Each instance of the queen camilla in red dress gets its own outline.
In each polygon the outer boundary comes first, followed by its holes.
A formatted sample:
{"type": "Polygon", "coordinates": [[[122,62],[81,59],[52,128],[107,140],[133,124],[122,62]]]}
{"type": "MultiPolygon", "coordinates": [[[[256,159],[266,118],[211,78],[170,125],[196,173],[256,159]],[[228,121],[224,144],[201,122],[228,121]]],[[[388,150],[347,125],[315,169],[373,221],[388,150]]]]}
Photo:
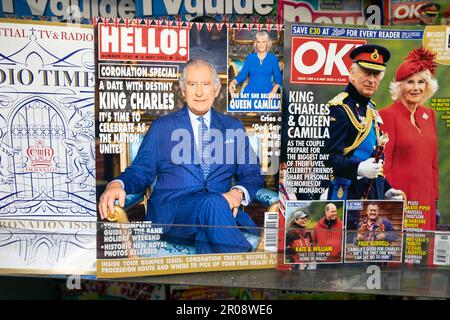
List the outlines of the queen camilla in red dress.
{"type": "Polygon", "coordinates": [[[425,230],[436,230],[436,207],[438,196],[438,156],[436,118],[435,111],[423,105],[437,90],[438,86],[437,81],[434,77],[436,66],[434,59],[435,55],[426,49],[420,48],[412,51],[396,71],[395,78],[390,85],[391,96],[395,102],[388,107],[381,110],[380,114],[383,121],[381,129],[389,134],[389,141],[386,145],[384,167],[384,174],[393,187],[404,191],[410,205],[418,205],[417,209],[422,212],[426,223],[419,223],[418,228],[425,230]]]}

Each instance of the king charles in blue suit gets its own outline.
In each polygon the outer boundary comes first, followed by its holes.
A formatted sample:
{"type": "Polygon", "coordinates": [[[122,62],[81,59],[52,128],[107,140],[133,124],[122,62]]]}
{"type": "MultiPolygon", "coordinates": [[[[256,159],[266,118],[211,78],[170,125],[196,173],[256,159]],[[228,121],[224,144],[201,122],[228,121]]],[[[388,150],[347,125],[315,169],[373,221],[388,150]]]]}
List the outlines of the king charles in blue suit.
{"type": "Polygon", "coordinates": [[[263,186],[263,182],[256,156],[251,148],[243,126],[239,120],[215,111],[212,106],[220,90],[220,80],[214,67],[206,61],[199,59],[193,59],[186,64],[180,79],[180,87],[187,104],[180,110],[155,120],[146,135],[135,160],[117,179],[109,183],[100,200],[99,208],[101,217],[106,218],[109,211],[113,210],[115,200],[119,200],[119,205],[123,206],[126,193],[139,193],[156,180],[148,204],[147,220],[155,224],[165,224],[163,239],[180,244],[194,245],[197,253],[223,253],[252,251],[252,246],[245,238],[243,231],[259,235],[259,231],[250,216],[238,207],[251,203],[257,191],[263,186]],[[172,225],[189,225],[182,227],[177,227],[172,225]],[[234,177],[235,185],[231,185],[234,177]],[[229,228],[239,226],[245,228],[229,228]]]}

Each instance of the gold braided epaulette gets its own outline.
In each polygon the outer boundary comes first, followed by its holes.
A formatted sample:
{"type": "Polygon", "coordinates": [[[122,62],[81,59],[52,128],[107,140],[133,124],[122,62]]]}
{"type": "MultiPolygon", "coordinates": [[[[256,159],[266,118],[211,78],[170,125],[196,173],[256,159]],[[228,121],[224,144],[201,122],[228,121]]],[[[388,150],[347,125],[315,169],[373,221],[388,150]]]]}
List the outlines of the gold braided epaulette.
{"type": "Polygon", "coordinates": [[[346,92],[341,92],[327,103],[331,106],[341,106],[345,103],[343,101],[347,98],[349,94],[346,92]]]}

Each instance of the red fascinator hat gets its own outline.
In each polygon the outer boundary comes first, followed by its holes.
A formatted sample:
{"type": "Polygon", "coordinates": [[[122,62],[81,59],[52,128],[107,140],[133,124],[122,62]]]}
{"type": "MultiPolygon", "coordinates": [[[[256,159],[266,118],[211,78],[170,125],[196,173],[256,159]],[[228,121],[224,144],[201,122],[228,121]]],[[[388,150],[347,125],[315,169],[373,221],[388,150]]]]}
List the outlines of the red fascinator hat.
{"type": "Polygon", "coordinates": [[[395,75],[395,80],[400,81],[404,80],[416,73],[421,72],[428,69],[433,76],[435,75],[436,65],[435,61],[436,54],[424,48],[419,48],[411,51],[408,55],[403,63],[399,65],[395,75]]]}

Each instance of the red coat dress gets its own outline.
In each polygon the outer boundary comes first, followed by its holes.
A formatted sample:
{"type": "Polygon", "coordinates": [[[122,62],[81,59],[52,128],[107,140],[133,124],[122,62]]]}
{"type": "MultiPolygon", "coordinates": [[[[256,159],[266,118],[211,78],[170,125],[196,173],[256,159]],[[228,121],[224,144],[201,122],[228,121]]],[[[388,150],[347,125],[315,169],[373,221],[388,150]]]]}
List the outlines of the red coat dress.
{"type": "Polygon", "coordinates": [[[325,217],[322,217],[316,224],[314,227],[313,237],[313,241],[314,245],[319,246],[331,246],[332,250],[326,262],[341,262],[342,260],[341,256],[342,252],[342,222],[340,219],[336,219],[336,222],[332,226],[330,230],[325,222],[325,217]]]}
{"type": "Polygon", "coordinates": [[[434,110],[419,105],[414,115],[418,129],[410,121],[411,112],[398,100],[390,106],[379,111],[383,122],[381,129],[389,134],[389,141],[386,145],[385,151],[384,172],[387,179],[394,188],[404,190],[408,201],[417,201],[427,222],[417,226],[424,230],[436,230],[436,213],[435,202],[438,197],[438,158],[436,116],[434,110]]]}
{"type": "Polygon", "coordinates": [[[306,262],[302,259],[300,259],[299,254],[296,250],[298,248],[307,248],[311,247],[310,237],[311,237],[310,233],[304,228],[300,227],[294,223],[294,224],[290,226],[287,230],[286,239],[286,248],[293,249],[286,251],[291,253],[288,254],[292,258],[294,263],[299,263],[306,262]]]}

